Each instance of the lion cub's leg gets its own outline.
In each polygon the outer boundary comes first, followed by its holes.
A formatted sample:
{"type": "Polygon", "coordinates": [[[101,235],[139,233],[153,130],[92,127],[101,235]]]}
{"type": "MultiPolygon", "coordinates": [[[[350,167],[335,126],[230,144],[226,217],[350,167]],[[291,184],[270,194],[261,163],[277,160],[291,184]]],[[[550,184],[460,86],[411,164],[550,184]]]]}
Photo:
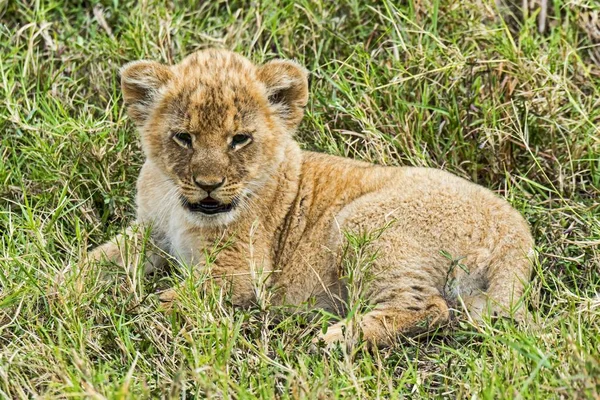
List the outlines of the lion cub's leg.
{"type": "Polygon", "coordinates": [[[505,264],[491,273],[488,279],[488,287],[486,291],[480,290],[468,295],[461,295],[461,302],[467,310],[471,319],[476,323],[486,318],[505,317],[513,319],[519,322],[523,321],[525,317],[526,307],[524,301],[524,295],[529,278],[531,267],[530,262],[526,259],[521,258],[505,264]]]}
{"type": "Polygon", "coordinates": [[[143,261],[139,258],[145,255],[143,272],[148,273],[164,264],[165,260],[156,249],[152,249],[153,245],[144,231],[144,228],[135,226],[137,227],[130,227],[122,234],[118,235],[110,241],[103,244],[91,251],[88,256],[88,260],[95,261],[108,261],[124,267],[127,271],[132,272],[143,261]]]}
{"type": "Polygon", "coordinates": [[[420,289],[412,292],[407,291],[391,300],[377,304],[375,308],[361,317],[356,327],[345,322],[341,322],[330,326],[326,332],[319,337],[327,344],[343,341],[355,341],[361,338],[376,346],[388,346],[394,343],[401,334],[412,334],[433,329],[447,322],[449,318],[449,310],[446,302],[438,293],[425,297],[420,289]]]}

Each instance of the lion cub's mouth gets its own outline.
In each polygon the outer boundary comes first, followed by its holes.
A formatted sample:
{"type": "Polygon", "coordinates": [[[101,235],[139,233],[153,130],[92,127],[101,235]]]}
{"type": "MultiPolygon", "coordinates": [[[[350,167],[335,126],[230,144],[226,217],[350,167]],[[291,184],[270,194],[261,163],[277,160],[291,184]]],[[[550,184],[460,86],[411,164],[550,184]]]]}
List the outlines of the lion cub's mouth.
{"type": "Polygon", "coordinates": [[[189,211],[194,212],[198,212],[209,215],[228,212],[233,209],[233,203],[225,204],[213,199],[210,196],[196,203],[191,203],[187,201],[184,201],[184,205],[189,211]]]}

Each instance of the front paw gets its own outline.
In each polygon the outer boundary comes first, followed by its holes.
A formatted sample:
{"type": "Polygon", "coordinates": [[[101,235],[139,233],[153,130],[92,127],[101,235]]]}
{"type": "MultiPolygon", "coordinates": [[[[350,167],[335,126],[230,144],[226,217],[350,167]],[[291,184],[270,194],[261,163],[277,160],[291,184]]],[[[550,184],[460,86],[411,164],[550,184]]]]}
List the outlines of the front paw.
{"type": "Polygon", "coordinates": [[[113,262],[122,266],[123,262],[120,250],[116,243],[111,242],[107,242],[88,253],[87,260],[90,261],[100,261],[113,262]]]}
{"type": "Polygon", "coordinates": [[[176,290],[172,288],[166,290],[159,293],[159,298],[161,309],[162,309],[167,312],[169,312],[173,310],[175,299],[176,301],[177,295],[176,290]]]}
{"type": "Polygon", "coordinates": [[[331,349],[335,348],[339,345],[344,345],[349,349],[359,342],[352,327],[345,320],[332,325],[327,328],[326,332],[320,334],[312,340],[314,346],[323,346],[327,349],[331,349]]]}

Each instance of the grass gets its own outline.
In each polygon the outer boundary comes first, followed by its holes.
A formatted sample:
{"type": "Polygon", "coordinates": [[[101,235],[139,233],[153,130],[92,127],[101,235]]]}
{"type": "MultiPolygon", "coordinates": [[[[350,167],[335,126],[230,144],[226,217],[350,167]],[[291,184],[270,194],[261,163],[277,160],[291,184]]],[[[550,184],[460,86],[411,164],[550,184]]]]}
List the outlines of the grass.
{"type": "MultiPolygon", "coordinates": [[[[599,9],[596,2],[552,0],[550,29],[540,35],[535,11],[517,19],[496,8],[494,0],[346,1],[304,0],[179,2],[133,1],[92,2],[4,0],[0,2],[0,233],[0,398],[319,398],[516,398],[596,398],[600,397],[600,73],[597,42],[579,23],[599,9]],[[492,189],[512,203],[531,223],[539,256],[529,294],[530,323],[519,327],[507,321],[477,329],[459,320],[443,331],[402,341],[392,348],[374,352],[363,347],[311,353],[311,339],[327,322],[327,316],[314,322],[302,313],[282,316],[275,310],[234,311],[209,279],[191,280],[187,268],[175,266],[169,276],[129,277],[116,269],[108,283],[97,269],[83,275],[80,261],[89,249],[121,231],[133,219],[134,187],[142,156],[132,123],[124,115],[117,74],[118,66],[141,57],[173,63],[194,50],[212,46],[227,47],[260,62],[278,56],[298,59],[311,71],[311,100],[297,138],[305,148],[391,165],[417,165],[443,168],[492,189]],[[182,281],[179,310],[170,315],[160,312],[155,289],[182,281]]],[[[368,263],[356,248],[356,260],[368,263]]]]}

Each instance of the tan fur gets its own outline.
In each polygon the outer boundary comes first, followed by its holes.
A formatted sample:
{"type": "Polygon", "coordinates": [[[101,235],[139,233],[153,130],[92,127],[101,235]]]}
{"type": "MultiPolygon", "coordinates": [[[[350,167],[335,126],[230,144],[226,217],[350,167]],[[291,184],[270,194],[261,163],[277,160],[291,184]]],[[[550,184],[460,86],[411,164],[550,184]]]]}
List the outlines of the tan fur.
{"type": "MultiPolygon", "coordinates": [[[[146,159],[138,180],[137,208],[139,224],[151,227],[154,243],[166,254],[204,269],[206,251],[213,249],[216,242],[229,243],[218,252],[210,271],[216,282],[231,288],[234,304],[249,305],[257,302],[257,283],[268,288],[275,303],[297,305],[307,302],[332,311],[341,311],[348,295],[341,267],[349,246],[347,232],[377,235],[364,249],[374,255],[362,293],[374,308],[362,317],[359,325],[366,340],[380,345],[392,343],[399,334],[442,324],[449,319],[449,304],[465,304],[475,318],[490,312],[521,317],[523,309],[518,302],[530,276],[533,241],[525,221],[508,203],[484,188],[437,169],[384,167],[302,150],[292,138],[308,99],[307,72],[295,62],[278,60],[257,67],[242,56],[223,50],[208,50],[192,54],[173,67],[144,60],[128,64],[121,71],[123,95],[130,116],[138,126],[146,159]],[[208,195],[194,184],[194,179],[204,182],[226,182],[210,195],[223,203],[237,203],[237,207],[227,213],[210,216],[187,210],[181,200],[197,203],[208,195]],[[229,146],[233,134],[252,133],[253,141],[236,150],[229,146]],[[172,139],[172,132],[188,132],[193,138],[192,149],[183,148],[172,139]]],[[[100,247],[93,255],[121,262],[118,249],[121,237],[100,247]]],[[[322,336],[326,342],[342,341],[345,329],[338,323],[322,336]]],[[[160,252],[154,252],[149,259],[152,266],[161,262],[160,252]]]]}

